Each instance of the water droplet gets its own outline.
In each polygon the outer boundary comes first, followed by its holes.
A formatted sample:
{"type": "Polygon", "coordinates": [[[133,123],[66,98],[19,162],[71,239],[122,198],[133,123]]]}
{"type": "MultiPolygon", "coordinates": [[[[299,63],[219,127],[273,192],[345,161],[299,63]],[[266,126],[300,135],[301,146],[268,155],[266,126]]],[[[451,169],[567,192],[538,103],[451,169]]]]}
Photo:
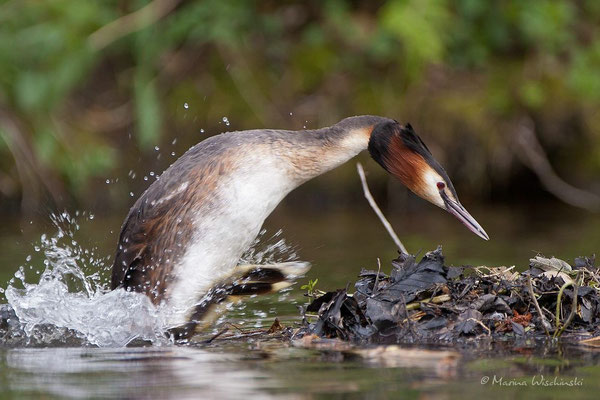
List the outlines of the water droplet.
{"type": "Polygon", "coordinates": [[[200,133],[204,133],[206,131],[204,129],[200,129],[200,133]]]}
{"type": "Polygon", "coordinates": [[[175,156],[176,155],[175,152],[171,152],[171,156],[175,156]]]}
{"type": "Polygon", "coordinates": [[[228,125],[229,127],[230,123],[227,117],[224,117],[222,118],[223,124],[224,122],[227,127],[228,125]]]}
{"type": "Polygon", "coordinates": [[[148,176],[145,176],[143,177],[144,181],[148,181],[148,176]]]}
{"type": "Polygon", "coordinates": [[[189,109],[189,105],[186,101],[183,106],[184,106],[185,109],[189,109]]]}
{"type": "Polygon", "coordinates": [[[134,193],[132,192],[129,193],[130,197],[134,197],[134,193]]]}
{"type": "Polygon", "coordinates": [[[110,182],[109,178],[108,180],[107,178],[105,182],[107,183],[105,184],[107,184],[111,183],[110,182]]]}
{"type": "Polygon", "coordinates": [[[173,139],[174,140],[170,143],[173,145],[175,145],[177,141],[177,138],[173,139]]]}
{"type": "Polygon", "coordinates": [[[160,150],[159,146],[155,146],[154,149],[155,151],[159,151],[160,150]]]}
{"type": "Polygon", "coordinates": [[[29,255],[26,257],[26,261],[29,262],[31,261],[32,257],[33,256],[29,255]]]}

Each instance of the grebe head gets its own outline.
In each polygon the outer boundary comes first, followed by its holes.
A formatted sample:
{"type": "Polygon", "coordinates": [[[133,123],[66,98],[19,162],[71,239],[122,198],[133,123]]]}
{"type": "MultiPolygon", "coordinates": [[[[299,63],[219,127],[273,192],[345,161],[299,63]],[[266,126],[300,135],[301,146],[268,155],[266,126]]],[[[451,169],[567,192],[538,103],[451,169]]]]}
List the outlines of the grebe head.
{"type": "Polygon", "coordinates": [[[445,171],[433,157],[429,150],[413,129],[410,124],[402,125],[395,121],[379,123],[374,127],[368,145],[368,149],[373,159],[377,162],[387,171],[396,177],[406,186],[417,195],[446,210],[452,214],[474,233],[485,240],[489,240],[489,236],[479,224],[460,203],[453,185],[445,171]]]}

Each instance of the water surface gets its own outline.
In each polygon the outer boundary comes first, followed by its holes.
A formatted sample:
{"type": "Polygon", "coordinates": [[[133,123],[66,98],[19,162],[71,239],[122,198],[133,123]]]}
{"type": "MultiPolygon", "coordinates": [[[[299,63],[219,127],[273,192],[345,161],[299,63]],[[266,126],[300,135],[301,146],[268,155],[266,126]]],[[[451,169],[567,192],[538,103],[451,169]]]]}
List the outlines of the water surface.
{"type": "MultiPolygon", "coordinates": [[[[176,346],[164,340],[140,347],[100,346],[84,334],[44,327],[32,327],[35,340],[3,341],[0,345],[0,384],[3,397],[23,397],[196,398],[367,398],[426,397],[462,398],[469,396],[547,398],[551,397],[592,398],[600,388],[599,353],[596,349],[564,344],[549,348],[530,342],[512,343],[491,348],[451,347],[428,349],[439,353],[411,356],[402,349],[393,349],[383,354],[379,351],[332,351],[301,348],[285,343],[260,339],[217,340],[209,345],[176,346]]],[[[420,215],[391,215],[392,222],[410,251],[425,252],[442,242],[448,264],[527,265],[528,258],[539,252],[569,260],[577,256],[593,254],[600,242],[600,218],[566,209],[559,214],[538,210],[495,210],[472,210],[493,239],[486,244],[442,213],[432,212],[420,215]]],[[[56,237],[56,229],[50,221],[10,221],[0,230],[0,281],[3,288],[22,266],[12,285],[21,287],[19,277],[22,273],[27,284],[38,285],[49,265],[71,272],[69,262],[57,262],[71,259],[84,275],[84,279],[71,273],[65,281],[71,297],[62,297],[63,303],[74,304],[72,296],[81,296],[78,311],[91,317],[75,321],[80,324],[92,324],[92,331],[116,333],[109,323],[124,324],[102,314],[112,307],[118,309],[125,299],[111,299],[104,288],[121,217],[94,217],[81,215],[72,234],[66,234],[53,246],[70,252],[49,256],[42,243],[56,237]],[[89,302],[95,295],[103,302],[112,301],[109,306],[89,302]]],[[[320,289],[334,289],[354,280],[361,267],[375,268],[378,256],[385,271],[396,254],[384,230],[369,210],[321,215],[301,215],[281,209],[265,224],[269,233],[282,227],[288,243],[293,244],[300,258],[313,263],[313,268],[301,283],[318,277],[320,289]]],[[[252,299],[244,305],[235,307],[220,320],[215,332],[226,322],[232,322],[243,331],[268,327],[277,316],[287,327],[301,323],[297,307],[306,302],[298,285],[286,293],[252,299]]],[[[71,324],[76,318],[57,303],[44,314],[58,313],[71,324]]],[[[51,293],[44,293],[47,304],[56,299],[51,293]]],[[[143,303],[136,303],[120,309],[134,310],[143,303]]]]}

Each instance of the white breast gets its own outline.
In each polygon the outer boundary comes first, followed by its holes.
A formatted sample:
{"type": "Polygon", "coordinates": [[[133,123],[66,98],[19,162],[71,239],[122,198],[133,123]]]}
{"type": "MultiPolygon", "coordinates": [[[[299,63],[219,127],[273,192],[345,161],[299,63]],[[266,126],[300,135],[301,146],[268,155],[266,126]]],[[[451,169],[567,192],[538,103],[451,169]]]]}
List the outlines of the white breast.
{"type": "Polygon", "coordinates": [[[243,252],[247,250],[257,235],[264,221],[277,205],[296,185],[279,163],[277,158],[250,156],[245,157],[243,166],[219,180],[216,189],[218,201],[216,206],[199,212],[194,222],[195,234],[181,261],[175,268],[176,281],[169,287],[167,295],[167,305],[170,317],[169,324],[174,327],[186,323],[195,304],[213,285],[230,276],[243,252]]]}
{"type": "Polygon", "coordinates": [[[216,203],[199,211],[194,222],[195,235],[181,260],[174,270],[175,282],[168,289],[166,298],[172,327],[186,323],[194,306],[210,288],[231,275],[240,257],[256,237],[265,219],[288,193],[303,182],[340,165],[366,148],[369,136],[363,130],[359,129],[351,132],[334,146],[330,145],[306,147],[282,144],[254,145],[235,153],[233,170],[228,174],[220,176],[215,189],[216,203]]]}

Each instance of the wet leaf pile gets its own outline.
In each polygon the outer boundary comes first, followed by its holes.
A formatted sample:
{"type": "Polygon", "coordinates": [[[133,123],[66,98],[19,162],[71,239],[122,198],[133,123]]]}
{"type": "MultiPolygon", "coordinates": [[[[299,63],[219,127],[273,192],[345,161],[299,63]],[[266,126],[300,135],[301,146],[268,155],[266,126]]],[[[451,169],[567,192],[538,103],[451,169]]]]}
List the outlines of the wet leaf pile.
{"type": "Polygon", "coordinates": [[[564,335],[584,339],[600,334],[600,272],[593,257],[576,258],[572,265],[560,259],[538,256],[530,260],[529,269],[524,272],[516,272],[514,267],[451,267],[445,265],[442,249],[428,252],[418,263],[414,256],[402,254],[393,262],[389,276],[382,271],[362,270],[351,294],[347,288],[325,293],[311,302],[304,311],[307,333],[327,338],[333,338],[362,343],[456,342],[487,337],[493,339],[540,337],[557,338],[564,335]]]}

